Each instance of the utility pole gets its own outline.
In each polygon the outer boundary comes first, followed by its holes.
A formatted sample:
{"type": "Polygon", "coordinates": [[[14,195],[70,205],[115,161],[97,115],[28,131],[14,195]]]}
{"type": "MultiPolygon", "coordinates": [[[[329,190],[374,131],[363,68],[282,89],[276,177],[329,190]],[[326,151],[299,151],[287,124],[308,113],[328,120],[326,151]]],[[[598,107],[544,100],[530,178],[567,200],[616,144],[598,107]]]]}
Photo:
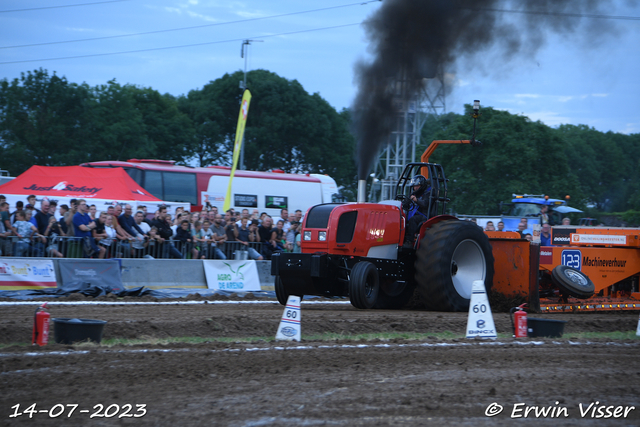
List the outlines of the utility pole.
{"type": "MultiPolygon", "coordinates": [[[[263,40],[254,40],[246,39],[242,42],[241,49],[241,58],[244,58],[244,76],[243,81],[240,82],[240,89],[244,92],[247,88],[246,80],[247,74],[247,69],[248,49],[249,45],[253,42],[263,42],[263,40]]],[[[244,134],[243,139],[241,143],[241,149],[239,162],[240,164],[240,169],[243,170],[245,169],[244,164],[244,152],[245,148],[244,139],[244,134]]]]}

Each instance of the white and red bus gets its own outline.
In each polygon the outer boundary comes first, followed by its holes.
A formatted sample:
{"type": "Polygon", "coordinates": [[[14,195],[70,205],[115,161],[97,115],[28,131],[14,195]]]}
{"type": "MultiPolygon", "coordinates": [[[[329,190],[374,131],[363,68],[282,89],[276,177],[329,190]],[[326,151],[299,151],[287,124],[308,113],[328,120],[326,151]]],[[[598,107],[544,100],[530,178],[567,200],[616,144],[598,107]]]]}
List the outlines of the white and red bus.
{"type": "MultiPolygon", "coordinates": [[[[192,211],[200,211],[208,205],[217,207],[221,212],[225,200],[231,168],[222,166],[194,167],[176,165],[175,161],[139,159],[131,159],[127,161],[102,161],[85,163],[80,166],[98,168],[121,167],[140,185],[151,194],[162,200],[173,202],[190,203],[192,211]]],[[[329,176],[318,174],[289,174],[279,170],[263,172],[236,170],[232,185],[231,205],[235,210],[248,209],[255,209],[278,217],[282,208],[292,211],[299,209],[304,212],[311,206],[335,201],[338,191],[335,181],[329,176]]]]}

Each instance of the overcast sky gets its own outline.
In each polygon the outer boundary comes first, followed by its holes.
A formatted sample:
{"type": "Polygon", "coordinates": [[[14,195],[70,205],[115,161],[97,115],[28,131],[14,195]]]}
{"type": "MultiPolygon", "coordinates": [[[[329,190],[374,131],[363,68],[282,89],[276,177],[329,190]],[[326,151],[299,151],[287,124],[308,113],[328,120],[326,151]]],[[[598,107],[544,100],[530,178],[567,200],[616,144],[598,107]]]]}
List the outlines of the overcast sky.
{"type": "MultiPolygon", "coordinates": [[[[350,106],[355,97],[354,63],[367,56],[367,41],[361,23],[381,6],[381,2],[340,0],[307,1],[303,0],[134,0],[112,1],[90,0],[0,0],[0,78],[15,79],[21,72],[43,68],[65,77],[71,82],[98,85],[114,79],[122,84],[134,84],[178,96],[203,86],[225,74],[244,69],[246,61],[240,57],[242,39],[258,40],[249,45],[247,69],[266,69],[286,78],[298,80],[309,93],[317,92],[338,110],[350,106]]],[[[536,55],[509,62],[492,56],[492,51],[478,52],[478,65],[467,63],[447,72],[450,92],[446,100],[446,110],[461,113],[464,104],[479,98],[482,105],[507,110],[553,126],[561,124],[584,124],[606,132],[640,133],[640,1],[615,0],[606,13],[619,19],[574,17],[580,21],[599,20],[615,27],[615,31],[603,35],[583,25],[581,37],[550,35],[536,55]]],[[[532,3],[520,1],[521,9],[532,3]]]]}

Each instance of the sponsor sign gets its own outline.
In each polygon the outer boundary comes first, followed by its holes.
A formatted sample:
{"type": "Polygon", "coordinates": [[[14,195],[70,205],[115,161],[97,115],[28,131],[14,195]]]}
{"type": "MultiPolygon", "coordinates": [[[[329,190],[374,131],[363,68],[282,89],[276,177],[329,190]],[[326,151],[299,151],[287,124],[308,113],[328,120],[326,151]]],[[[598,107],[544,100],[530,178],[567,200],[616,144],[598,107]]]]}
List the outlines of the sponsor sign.
{"type": "Polygon", "coordinates": [[[627,240],[625,235],[604,235],[582,234],[571,234],[571,243],[598,244],[625,245],[627,244],[627,240]]]}
{"type": "Polygon", "coordinates": [[[288,199],[286,196],[265,196],[265,207],[267,208],[280,209],[284,209],[288,208],[288,203],[287,205],[288,199]]]}
{"type": "Polygon", "coordinates": [[[57,288],[57,283],[54,266],[52,261],[40,260],[26,260],[5,258],[0,261],[0,290],[17,290],[32,289],[53,288],[57,288]]]}
{"type": "Polygon", "coordinates": [[[256,262],[252,260],[204,260],[203,262],[208,289],[213,289],[233,291],[259,291],[261,290],[258,272],[256,262]]]}
{"type": "Polygon", "coordinates": [[[543,264],[552,264],[553,262],[553,249],[548,247],[545,247],[540,249],[540,263],[543,264]]]}
{"type": "Polygon", "coordinates": [[[53,190],[58,191],[73,192],[86,197],[94,195],[104,188],[80,186],[70,184],[66,181],[62,181],[52,186],[40,186],[36,184],[31,184],[33,185],[23,187],[26,192],[41,191],[51,191],[53,190]]]}
{"type": "Polygon", "coordinates": [[[594,257],[585,256],[582,260],[582,264],[585,266],[594,267],[617,268],[626,268],[627,259],[618,259],[617,257],[606,259],[604,259],[598,256],[594,257]]]}
{"type": "Polygon", "coordinates": [[[211,206],[215,206],[219,207],[219,205],[224,203],[225,198],[224,194],[220,193],[211,193],[202,191],[201,194],[201,205],[206,206],[208,202],[211,206]]]}
{"type": "Polygon", "coordinates": [[[552,245],[571,245],[571,234],[576,232],[576,228],[552,228],[552,245]]]}
{"type": "Polygon", "coordinates": [[[125,289],[121,279],[121,273],[120,262],[115,259],[103,260],[81,259],[60,259],[58,262],[61,283],[60,288],[64,290],[71,290],[76,289],[80,286],[92,285],[110,289],[114,292],[119,292],[125,289]]]}
{"type": "Polygon", "coordinates": [[[580,271],[582,266],[581,262],[582,256],[580,250],[563,250],[561,256],[561,264],[575,269],[580,271]]]}
{"type": "Polygon", "coordinates": [[[256,195],[234,194],[234,205],[237,209],[239,207],[246,208],[258,208],[258,196],[256,195]]]}

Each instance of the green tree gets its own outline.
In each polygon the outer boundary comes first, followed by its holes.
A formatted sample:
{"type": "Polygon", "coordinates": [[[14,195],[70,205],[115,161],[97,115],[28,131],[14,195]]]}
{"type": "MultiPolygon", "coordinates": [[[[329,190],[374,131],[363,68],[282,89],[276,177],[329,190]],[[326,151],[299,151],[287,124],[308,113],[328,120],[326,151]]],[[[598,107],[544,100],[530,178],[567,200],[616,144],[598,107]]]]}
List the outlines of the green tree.
{"type": "Polygon", "coordinates": [[[640,156],[640,146],[638,142],[638,136],[618,134],[611,132],[603,133],[583,125],[561,125],[557,131],[564,141],[565,155],[570,161],[576,174],[581,192],[588,195],[587,202],[595,204],[599,210],[620,211],[629,209],[629,200],[638,189],[638,182],[640,178],[637,160],[640,156]]]}
{"type": "MultiPolygon", "coordinates": [[[[473,147],[465,144],[445,145],[439,147],[430,160],[444,166],[446,175],[449,179],[449,195],[452,200],[450,207],[454,212],[470,214],[499,214],[499,201],[510,200],[512,193],[546,194],[552,197],[563,197],[577,187],[577,180],[570,168],[562,148],[562,139],[550,128],[540,122],[532,122],[528,118],[489,108],[483,108],[478,124],[477,138],[484,144],[480,147],[473,147]]],[[[429,130],[433,139],[469,139],[472,133],[471,106],[467,105],[465,115],[456,117],[449,115],[444,117],[445,123],[439,129],[437,123],[430,123],[429,130]]]]}
{"type": "Polygon", "coordinates": [[[0,81],[0,154],[5,168],[15,175],[20,174],[34,164],[45,165],[72,165],[84,160],[79,154],[87,149],[81,147],[88,135],[87,117],[87,106],[90,100],[90,91],[88,86],[69,83],[66,78],[48,74],[47,70],[40,69],[32,72],[27,72],[10,82],[5,79],[0,81]]]}
{"type": "Polygon", "coordinates": [[[171,159],[184,162],[190,157],[195,143],[193,127],[189,118],[177,108],[177,100],[169,95],[160,95],[156,90],[129,85],[121,85],[114,81],[95,87],[70,83],[64,78],[41,69],[21,74],[21,78],[9,82],[5,79],[0,81],[0,153],[4,167],[14,175],[20,174],[34,164],[51,166],[76,165],[87,161],[137,158],[150,158],[171,159]]]}
{"type": "Polygon", "coordinates": [[[189,158],[195,141],[192,124],[188,116],[178,109],[178,101],[170,95],[161,95],[153,89],[127,85],[122,86],[113,80],[92,90],[93,95],[91,109],[92,150],[89,156],[90,160],[125,160],[131,158],[154,158],[184,162],[189,158]]]}
{"type": "MultiPolygon", "coordinates": [[[[323,173],[332,176],[339,185],[351,185],[355,174],[354,154],[354,141],[348,130],[347,116],[340,114],[318,94],[309,95],[297,80],[288,80],[266,70],[256,70],[248,73],[247,84],[252,96],[245,132],[245,168],[252,170],[280,169],[292,173],[323,173]]],[[[187,113],[193,122],[198,141],[197,155],[203,166],[208,164],[231,165],[241,94],[237,84],[242,78],[242,72],[238,71],[211,82],[201,90],[191,91],[185,99],[181,99],[179,103],[181,110],[187,113]]]]}

